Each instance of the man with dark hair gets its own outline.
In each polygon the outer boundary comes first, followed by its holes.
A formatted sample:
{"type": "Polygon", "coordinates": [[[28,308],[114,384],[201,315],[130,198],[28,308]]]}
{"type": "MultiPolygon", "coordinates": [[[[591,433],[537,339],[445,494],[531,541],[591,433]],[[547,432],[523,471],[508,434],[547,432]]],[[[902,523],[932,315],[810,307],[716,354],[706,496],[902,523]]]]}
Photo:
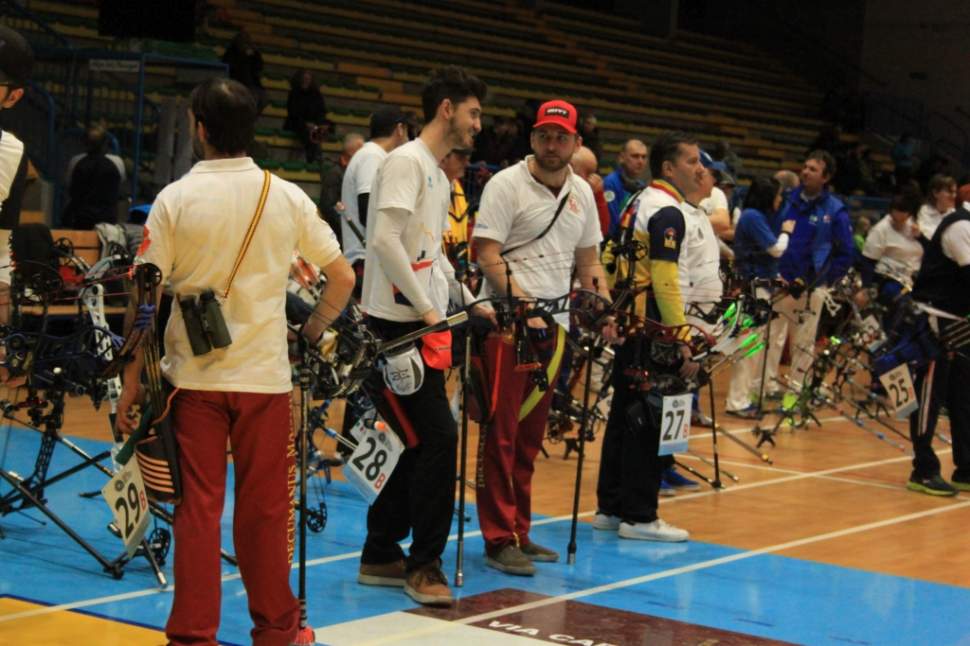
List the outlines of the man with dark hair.
{"type": "MultiPolygon", "coordinates": [[[[659,453],[660,429],[654,418],[660,411],[650,412],[647,393],[640,390],[645,384],[634,373],[644,370],[650,361],[652,341],[629,339],[616,348],[613,375],[614,393],[603,444],[597,491],[598,509],[592,525],[597,529],[617,532],[621,538],[672,542],[687,541],[688,531],[670,525],[657,516],[658,497],[665,464],[659,453]]],[[[623,262],[620,271],[633,273],[635,287],[650,285],[653,289],[638,296],[635,314],[671,326],[685,326],[685,301],[681,286],[681,275],[689,275],[686,245],[687,222],[684,215],[685,195],[698,192],[704,172],[696,139],[684,133],[670,132],[660,135],[650,150],[650,164],[653,180],[625,215],[634,221],[619,223],[625,235],[631,235],[649,252],[632,267],[623,262]]],[[[678,359],[670,366],[651,366],[650,372],[678,374],[683,380],[695,378],[699,368],[686,344],[679,344],[678,359]]]]}
{"type": "MultiPolygon", "coordinates": [[[[10,232],[18,225],[27,169],[27,156],[22,142],[12,133],[0,129],[0,324],[8,323],[10,307],[10,267],[11,261],[9,245],[10,232]]],[[[0,110],[13,108],[24,95],[26,85],[30,76],[34,59],[31,47],[19,33],[4,25],[0,25],[0,110]]]]}
{"type": "MultiPolygon", "coordinates": [[[[422,91],[422,105],[425,124],[431,123],[437,116],[438,110],[444,101],[448,100],[452,107],[465,102],[473,96],[480,105],[484,100],[487,92],[487,88],[484,82],[457,66],[450,65],[435,70],[422,91]]],[[[465,133],[468,137],[468,145],[459,147],[472,147],[474,136],[481,129],[480,124],[473,133],[465,133]]],[[[457,118],[455,114],[451,119],[457,118]]]]}
{"type": "MultiPolygon", "coordinates": [[[[555,299],[569,294],[574,273],[583,288],[596,291],[609,300],[609,292],[598,256],[601,234],[595,200],[590,185],[571,170],[569,163],[582,141],[577,132],[577,109],[567,101],[555,100],[540,105],[530,139],[534,154],[495,175],[484,188],[473,241],[485,278],[487,293],[502,296],[555,299]]],[[[485,344],[485,359],[491,383],[502,383],[502,400],[486,428],[480,448],[476,499],[485,547],[486,565],[507,573],[530,576],[535,573],[534,561],[558,561],[558,553],[531,540],[531,491],[534,462],[541,447],[555,388],[536,386],[532,372],[517,370],[516,343],[504,334],[490,335],[485,344]]],[[[570,317],[560,314],[551,326],[539,317],[526,319],[526,335],[548,384],[555,384],[559,375],[570,317]]]]}
{"type": "MultiPolygon", "coordinates": [[[[327,279],[326,290],[301,332],[314,344],[347,304],[354,278],[331,230],[320,217],[314,204],[298,186],[260,170],[244,151],[251,142],[257,109],[252,94],[237,81],[218,79],[203,83],[192,93],[194,135],[204,157],[188,173],[159,192],[146,223],[144,241],[136,261],[155,264],[182,304],[173,308],[165,330],[165,353],[160,369],[176,391],[171,401],[171,420],[176,431],[183,497],[173,516],[175,593],[166,632],[171,645],[216,644],[220,611],[220,531],[226,484],[226,445],[231,447],[235,480],[233,540],[253,622],[252,644],[282,646],[294,641],[299,627],[299,608],[288,583],[294,545],[295,432],[291,414],[291,369],[288,359],[284,310],[287,281],[294,251],[321,268],[327,279]],[[183,311],[195,310],[195,298],[211,289],[231,340],[229,345],[197,354],[183,311]]],[[[117,428],[129,434],[137,424],[132,408],[137,402],[144,359],[141,348],[124,370],[124,385],[118,407],[117,428]]]]}
{"type": "Polygon", "coordinates": [[[781,355],[786,339],[790,338],[792,359],[789,379],[796,388],[801,385],[812,361],[821,310],[830,286],[844,276],[855,260],[855,248],[848,211],[842,202],[826,189],[836,170],[836,163],[830,152],[816,149],[807,156],[801,174],[801,186],[792,192],[779,221],[796,220],[787,248],[779,261],[780,276],[789,284],[788,294],[777,303],[776,310],[781,315],[773,324],[768,356],[764,392],[777,395],[780,390],[777,378],[781,355]]]}
{"type": "MultiPolygon", "coordinates": [[[[448,179],[438,164],[454,148],[470,149],[481,126],[481,103],[486,91],[484,83],[454,66],[434,71],[422,93],[426,124],[418,138],[393,150],[382,163],[371,188],[362,300],[371,328],[387,341],[443,320],[449,301],[472,303],[471,294],[458,281],[441,248],[450,195],[448,179]]],[[[450,531],[455,495],[457,432],[445,389],[445,370],[450,366],[450,332],[423,336],[408,365],[414,377],[411,387],[374,389],[375,405],[394,430],[405,438],[407,447],[368,513],[366,541],[362,553],[358,581],[363,584],[401,586],[412,599],[423,604],[450,605],[452,596],[439,562],[450,531]],[[413,539],[407,559],[399,543],[411,532],[413,539]]]]}
{"type": "MultiPolygon", "coordinates": [[[[247,88],[238,82],[220,78],[212,78],[202,83],[193,90],[190,96],[190,103],[195,129],[202,125],[206,134],[205,140],[217,154],[229,156],[239,156],[244,153],[253,140],[257,113],[254,98],[247,88]]],[[[197,153],[202,153],[202,139],[198,138],[193,141],[197,153]]]]}
{"type": "Polygon", "coordinates": [[[604,178],[603,182],[604,194],[610,213],[610,223],[609,231],[612,235],[618,226],[620,217],[630,195],[644,187],[643,175],[647,165],[647,157],[648,151],[646,146],[640,139],[631,139],[626,141],[617,159],[618,164],[616,169],[604,178]]]}
{"type": "Polygon", "coordinates": [[[379,168],[390,152],[411,139],[411,118],[397,107],[386,106],[378,109],[370,116],[370,140],[359,149],[348,165],[342,181],[341,198],[344,208],[341,225],[344,254],[352,265],[358,277],[358,296],[363,273],[368,205],[373,182],[379,168]]]}

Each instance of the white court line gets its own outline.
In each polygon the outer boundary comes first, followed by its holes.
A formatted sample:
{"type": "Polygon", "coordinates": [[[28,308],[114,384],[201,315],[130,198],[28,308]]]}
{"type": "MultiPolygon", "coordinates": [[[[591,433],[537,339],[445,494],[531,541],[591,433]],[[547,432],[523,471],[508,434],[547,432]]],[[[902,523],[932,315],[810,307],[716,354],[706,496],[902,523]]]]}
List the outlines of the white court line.
{"type": "MultiPolygon", "coordinates": [[[[896,491],[903,491],[906,489],[901,485],[895,485],[887,483],[847,478],[829,475],[816,475],[815,478],[838,482],[895,490],[896,491]]],[[[792,469],[788,469],[756,463],[743,462],[733,460],[719,459],[719,464],[724,465],[742,467],[790,475],[797,474],[803,474],[804,472],[792,469]]],[[[712,469],[714,467],[710,464],[702,460],[699,456],[691,454],[679,455],[679,459],[689,459],[701,462],[712,469]]]]}
{"type": "MultiPolygon", "coordinates": [[[[897,457],[817,471],[796,473],[797,474],[752,483],[742,484],[719,490],[710,490],[687,494],[679,494],[675,497],[660,499],[660,504],[670,504],[675,502],[713,495],[722,495],[734,492],[811,478],[817,478],[821,476],[828,476],[832,474],[890,464],[898,462],[911,460],[910,455],[897,457]]],[[[936,451],[937,455],[944,455],[951,452],[951,449],[936,451]]],[[[586,515],[591,515],[595,512],[586,512],[586,515]]]]}
{"type": "MultiPolygon", "coordinates": [[[[883,465],[911,459],[907,455],[881,460],[811,472],[798,473],[788,476],[752,483],[742,484],[719,490],[711,490],[679,495],[672,498],[661,498],[659,504],[664,505],[714,495],[720,495],[778,484],[864,468],[883,465]]],[[[88,607],[113,602],[171,592],[171,587],[162,590],[155,587],[130,592],[26,610],[18,613],[0,616],[0,623],[62,611],[88,607]]],[[[307,561],[308,567],[360,557],[361,551],[355,551],[307,561]]],[[[535,520],[531,526],[539,526],[571,520],[572,515],[562,515],[535,520]]],[[[238,573],[223,575],[223,582],[241,578],[238,573]]],[[[578,513],[579,519],[595,515],[595,510],[578,513]]],[[[480,530],[465,532],[465,537],[473,537],[482,535],[480,530]]],[[[449,542],[456,540],[457,534],[449,536],[449,542]]],[[[936,452],[940,455],[948,453],[948,449],[936,452]]]]}
{"type": "Polygon", "coordinates": [[[970,500],[932,509],[904,515],[790,541],[700,562],[584,589],[464,618],[410,633],[391,635],[381,639],[363,642],[368,645],[391,643],[398,640],[421,636],[448,630],[450,624],[459,624],[466,625],[564,602],[662,579],[712,568],[717,566],[802,546],[881,528],[956,510],[970,507],[970,500]]]}

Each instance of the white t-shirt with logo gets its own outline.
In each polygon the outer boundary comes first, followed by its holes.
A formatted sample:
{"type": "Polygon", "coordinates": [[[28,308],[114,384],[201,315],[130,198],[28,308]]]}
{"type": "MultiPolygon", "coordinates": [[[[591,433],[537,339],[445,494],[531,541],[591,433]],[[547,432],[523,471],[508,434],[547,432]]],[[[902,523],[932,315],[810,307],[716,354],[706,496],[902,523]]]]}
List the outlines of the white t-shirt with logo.
{"type": "MultiPolygon", "coordinates": [[[[487,238],[502,243],[503,250],[522,246],[505,257],[516,283],[527,295],[539,298],[558,298],[570,293],[570,279],[575,259],[575,249],[597,246],[602,239],[594,197],[589,184],[569,169],[566,182],[557,196],[536,180],[529,171],[530,156],[515,165],[497,173],[484,188],[473,235],[477,238],[487,238]],[[535,239],[548,225],[564,197],[566,201],[557,220],[541,239],[535,239]]],[[[568,314],[556,315],[556,321],[568,329],[568,314]]]]}
{"type": "Polygon", "coordinates": [[[232,345],[197,356],[193,356],[179,305],[174,304],[165,331],[165,356],[162,360],[162,370],[171,383],[177,387],[197,390],[266,393],[291,392],[291,375],[287,352],[285,309],[286,290],[294,249],[312,263],[324,267],[338,258],[341,252],[335,236],[307,195],[296,185],[273,175],[264,211],[226,300],[222,295],[255,211],[263,184],[263,172],[247,157],[197,162],[190,172],[158,193],[146,223],[145,239],[136,260],[157,265],[177,296],[195,296],[210,288],[219,296],[222,314],[232,338],[232,345]]]}
{"type": "Polygon", "coordinates": [[[358,195],[371,193],[378,170],[389,154],[379,145],[370,140],[353,155],[345,171],[342,182],[341,199],[345,209],[341,221],[341,238],[345,256],[350,263],[365,257],[364,247],[357,235],[346,222],[350,220],[362,234],[366,235],[366,230],[360,219],[358,212],[358,195]]]}
{"type": "Polygon", "coordinates": [[[910,235],[911,221],[906,222],[903,234],[893,228],[891,215],[885,215],[868,233],[862,253],[866,258],[877,261],[875,271],[905,285],[912,286],[912,276],[919,269],[923,254],[923,247],[915,238],[910,235]]]}
{"type": "Polygon", "coordinates": [[[373,248],[375,224],[381,216],[380,209],[402,209],[410,214],[401,240],[419,282],[435,308],[442,315],[446,312],[448,303],[448,282],[442,263],[449,262],[442,258],[442,238],[450,202],[450,183],[427,145],[419,138],[397,148],[390,153],[380,168],[371,189],[368,208],[367,244],[362,296],[362,307],[369,315],[392,321],[409,322],[421,320],[421,315],[392,283],[381,267],[381,263],[373,248]]]}

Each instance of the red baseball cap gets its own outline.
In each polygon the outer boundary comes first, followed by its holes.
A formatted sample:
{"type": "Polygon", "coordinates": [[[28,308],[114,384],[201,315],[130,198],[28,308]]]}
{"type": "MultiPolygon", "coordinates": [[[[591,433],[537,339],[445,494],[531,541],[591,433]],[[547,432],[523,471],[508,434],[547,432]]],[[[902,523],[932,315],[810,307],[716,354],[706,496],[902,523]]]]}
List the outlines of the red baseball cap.
{"type": "Polygon", "coordinates": [[[577,121],[577,109],[571,104],[562,100],[553,100],[542,104],[539,108],[537,114],[534,129],[546,125],[555,125],[560,127],[569,133],[574,134],[578,131],[576,129],[577,121]]]}

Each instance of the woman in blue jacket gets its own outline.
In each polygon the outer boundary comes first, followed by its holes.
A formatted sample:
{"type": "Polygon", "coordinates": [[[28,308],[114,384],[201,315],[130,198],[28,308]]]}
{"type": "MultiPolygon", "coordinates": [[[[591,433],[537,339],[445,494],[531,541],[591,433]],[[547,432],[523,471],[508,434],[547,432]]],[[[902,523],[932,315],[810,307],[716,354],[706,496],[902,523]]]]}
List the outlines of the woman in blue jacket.
{"type": "MultiPolygon", "coordinates": [[[[769,223],[781,206],[783,197],[780,183],[776,179],[763,177],[754,179],[744,200],[744,209],[736,226],[734,243],[735,269],[739,276],[746,281],[777,278],[778,274],[778,259],[787,248],[790,234],[796,222],[788,220],[781,225],[781,233],[776,237],[769,223]]],[[[739,360],[734,366],[726,404],[726,413],[737,417],[752,419],[759,417],[759,407],[752,404],[751,394],[757,385],[757,367],[763,359],[756,355],[739,360]]],[[[758,287],[755,292],[758,298],[770,298],[769,289],[758,287]]]]}

